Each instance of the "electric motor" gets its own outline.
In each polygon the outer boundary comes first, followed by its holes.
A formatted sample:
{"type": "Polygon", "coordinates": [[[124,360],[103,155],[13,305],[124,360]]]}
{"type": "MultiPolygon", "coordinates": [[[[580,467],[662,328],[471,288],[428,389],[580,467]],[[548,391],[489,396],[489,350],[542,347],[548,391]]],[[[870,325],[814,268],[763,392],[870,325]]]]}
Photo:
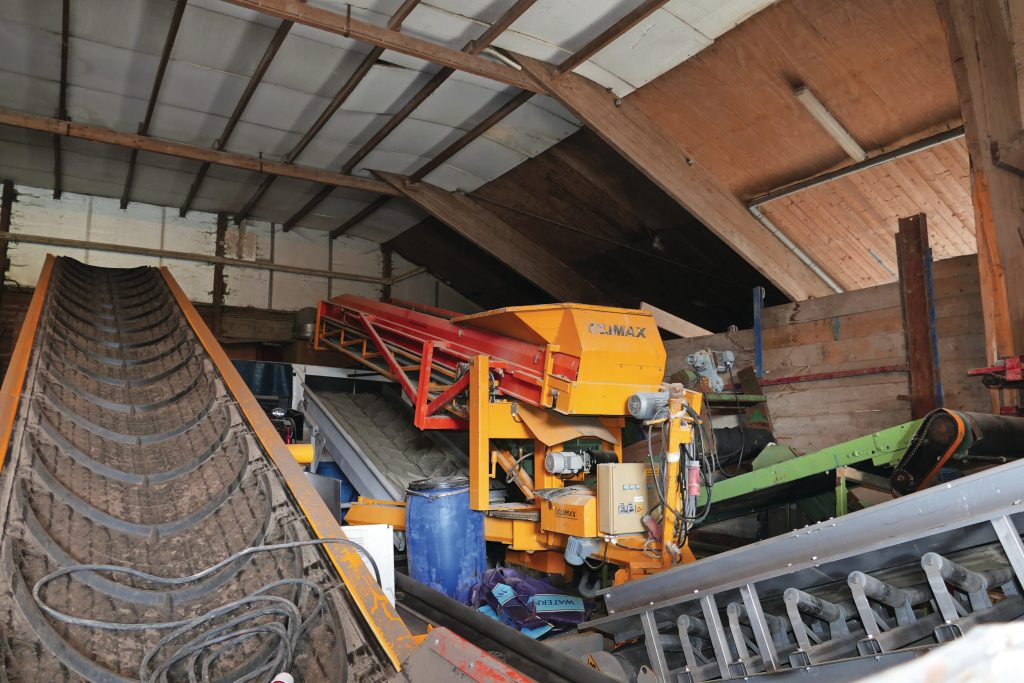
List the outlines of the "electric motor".
{"type": "Polygon", "coordinates": [[[549,452],[545,457],[545,468],[550,474],[558,476],[574,475],[582,471],[586,468],[587,464],[586,460],[582,454],[569,451],[567,452],[549,452]]]}
{"type": "Polygon", "coordinates": [[[658,415],[666,410],[668,404],[669,396],[669,392],[638,392],[629,398],[627,404],[627,408],[630,415],[634,418],[640,420],[650,420],[655,419],[658,415]]]}

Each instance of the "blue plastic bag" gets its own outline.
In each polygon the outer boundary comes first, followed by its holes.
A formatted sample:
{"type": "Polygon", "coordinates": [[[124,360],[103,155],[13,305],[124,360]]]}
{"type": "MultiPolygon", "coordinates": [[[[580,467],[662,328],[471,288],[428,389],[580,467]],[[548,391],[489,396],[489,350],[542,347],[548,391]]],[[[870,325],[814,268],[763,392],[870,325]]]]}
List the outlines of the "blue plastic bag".
{"type": "Polygon", "coordinates": [[[510,568],[499,568],[486,571],[470,595],[470,605],[533,638],[571,630],[587,619],[594,607],[593,602],[564,592],[542,580],[522,575],[510,568]]]}

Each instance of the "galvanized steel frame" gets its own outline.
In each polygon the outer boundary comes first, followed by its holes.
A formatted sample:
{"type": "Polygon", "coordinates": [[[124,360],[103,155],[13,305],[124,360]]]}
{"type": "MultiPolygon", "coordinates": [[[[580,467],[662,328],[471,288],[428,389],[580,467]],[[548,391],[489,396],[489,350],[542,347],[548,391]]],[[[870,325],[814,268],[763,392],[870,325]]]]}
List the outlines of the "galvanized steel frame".
{"type": "MultiPolygon", "coordinates": [[[[717,657],[714,675],[704,665],[693,671],[663,669],[664,651],[658,638],[646,637],[647,653],[660,680],[668,681],[678,674],[693,680],[723,679],[779,669],[796,678],[799,665],[832,665],[859,653],[871,660],[854,666],[857,671],[890,664],[910,643],[932,635],[936,644],[957,636],[975,624],[1017,618],[1024,614],[1024,604],[1015,586],[1024,584],[1024,510],[1020,492],[1024,490],[1024,463],[1015,462],[747,547],[603,591],[608,614],[582,626],[606,632],[620,642],[675,624],[680,615],[702,619],[717,657]],[[1002,570],[970,572],[964,586],[976,588],[970,581],[999,581],[1012,576],[1004,585],[1006,598],[994,604],[976,599],[965,603],[954,617],[930,614],[913,622],[892,624],[873,637],[870,631],[849,633],[830,639],[827,630],[811,636],[822,643],[802,648],[778,648],[770,637],[772,632],[763,607],[767,601],[777,603],[787,589],[801,592],[852,584],[851,571],[873,572],[935,561],[932,552],[948,564],[947,556],[973,550],[1002,553],[1009,565],[1002,570]],[[719,610],[729,604],[742,604],[759,651],[757,657],[749,657],[742,647],[731,647],[719,610]]],[[[841,619],[860,618],[851,613],[841,619]]]]}

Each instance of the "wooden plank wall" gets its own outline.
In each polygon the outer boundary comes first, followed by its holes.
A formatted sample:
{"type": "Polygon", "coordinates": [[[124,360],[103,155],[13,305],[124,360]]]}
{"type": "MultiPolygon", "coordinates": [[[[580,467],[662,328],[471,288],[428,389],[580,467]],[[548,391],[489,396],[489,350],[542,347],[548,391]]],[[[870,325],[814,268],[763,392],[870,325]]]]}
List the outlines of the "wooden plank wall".
{"type": "MultiPolygon", "coordinates": [[[[763,352],[766,379],[905,364],[905,343],[898,287],[893,283],[819,299],[767,308],[764,314],[763,352]]],[[[909,388],[906,371],[767,387],[769,406],[779,441],[804,453],[910,420],[909,388]]],[[[979,381],[966,378],[966,370],[986,364],[976,256],[970,255],[937,261],[933,268],[941,379],[946,407],[970,411],[991,412],[990,396],[979,381]]],[[[669,376],[684,367],[687,355],[697,349],[734,350],[738,367],[753,365],[753,331],[744,330],[667,342],[669,376]]]]}
{"type": "Polygon", "coordinates": [[[845,289],[850,290],[896,281],[898,269],[894,239],[898,218],[920,212],[928,213],[929,241],[937,259],[976,253],[974,212],[970,192],[970,168],[964,139],[957,139],[927,150],[802,191],[764,205],[762,209],[771,220],[802,248],[845,289]]]}

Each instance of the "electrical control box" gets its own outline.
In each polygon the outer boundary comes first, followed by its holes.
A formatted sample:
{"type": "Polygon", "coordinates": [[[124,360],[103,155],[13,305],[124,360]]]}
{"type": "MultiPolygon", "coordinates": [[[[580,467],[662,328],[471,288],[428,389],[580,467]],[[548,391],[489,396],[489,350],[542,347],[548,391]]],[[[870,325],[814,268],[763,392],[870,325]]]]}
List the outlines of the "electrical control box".
{"type": "Polygon", "coordinates": [[[648,504],[648,479],[646,473],[646,465],[642,463],[606,463],[597,465],[598,505],[598,528],[601,533],[611,535],[640,533],[645,530],[642,519],[649,509],[648,504]]]}

